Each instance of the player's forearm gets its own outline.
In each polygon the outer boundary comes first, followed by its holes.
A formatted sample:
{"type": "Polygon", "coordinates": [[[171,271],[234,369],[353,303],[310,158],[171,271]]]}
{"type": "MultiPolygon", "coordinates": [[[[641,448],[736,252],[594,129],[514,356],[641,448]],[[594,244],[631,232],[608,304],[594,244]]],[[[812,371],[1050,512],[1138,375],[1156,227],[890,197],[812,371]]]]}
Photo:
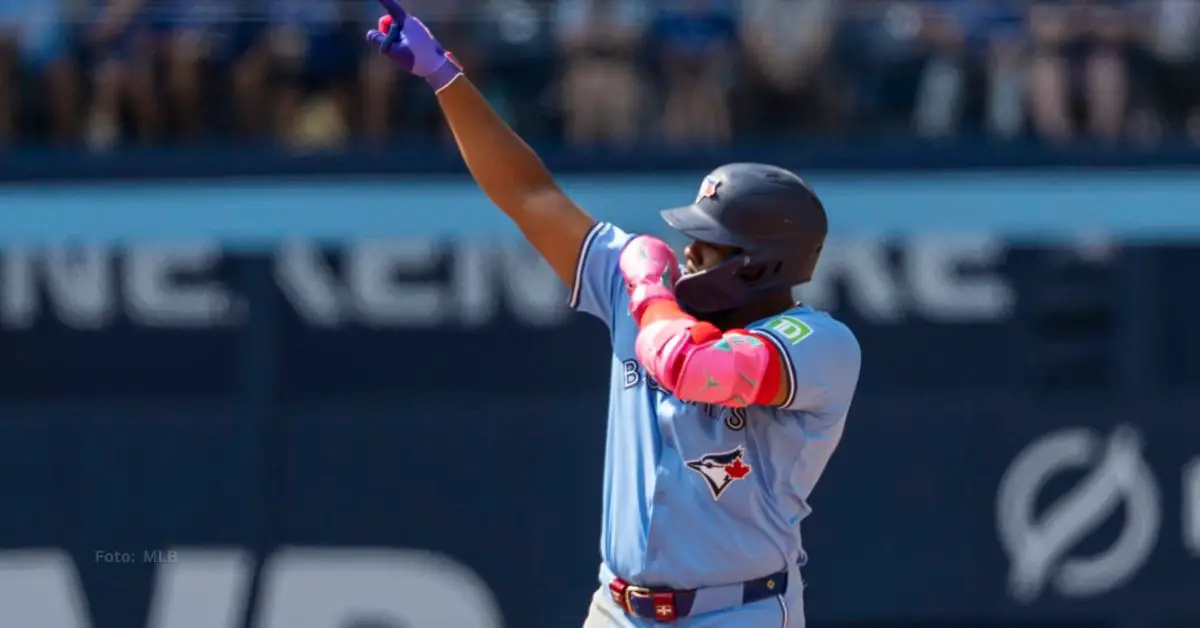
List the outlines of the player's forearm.
{"type": "Polygon", "coordinates": [[[544,191],[557,191],[557,185],[534,151],[505,123],[468,79],[461,77],[438,93],[439,101],[468,169],[485,194],[504,212],[519,222],[523,211],[530,205],[529,200],[544,191]]]}
{"type": "Polygon", "coordinates": [[[585,241],[597,222],[580,209],[559,189],[538,157],[504,122],[463,74],[461,65],[434,37],[430,31],[419,19],[409,15],[395,0],[379,0],[387,14],[380,19],[378,28],[366,32],[367,40],[393,61],[397,67],[424,79],[436,94],[470,172],[488,197],[507,214],[568,287],[572,287],[585,241]]]}
{"type": "Polygon", "coordinates": [[[732,407],[769,404],[777,395],[782,364],[769,345],[742,330],[732,330],[724,333],[708,323],[700,322],[681,312],[674,301],[663,299],[650,304],[640,322],[640,330],[635,343],[635,351],[640,361],[662,386],[681,400],[732,407]]]}

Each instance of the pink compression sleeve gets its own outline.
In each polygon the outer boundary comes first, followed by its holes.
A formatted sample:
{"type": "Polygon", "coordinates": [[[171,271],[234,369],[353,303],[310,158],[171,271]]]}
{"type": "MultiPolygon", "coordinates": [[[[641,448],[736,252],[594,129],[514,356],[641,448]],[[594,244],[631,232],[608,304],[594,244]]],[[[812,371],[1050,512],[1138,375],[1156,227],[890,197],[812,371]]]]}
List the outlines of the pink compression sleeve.
{"type": "Polygon", "coordinates": [[[655,321],[642,329],[635,343],[635,352],[639,360],[664,387],[681,400],[735,407],[744,407],[760,402],[760,395],[774,393],[770,386],[778,386],[778,373],[771,377],[775,358],[771,350],[761,339],[741,330],[733,330],[715,337],[718,332],[710,326],[713,334],[707,334],[697,327],[705,325],[684,317],[655,321]],[[776,383],[764,386],[770,379],[776,383]]]}

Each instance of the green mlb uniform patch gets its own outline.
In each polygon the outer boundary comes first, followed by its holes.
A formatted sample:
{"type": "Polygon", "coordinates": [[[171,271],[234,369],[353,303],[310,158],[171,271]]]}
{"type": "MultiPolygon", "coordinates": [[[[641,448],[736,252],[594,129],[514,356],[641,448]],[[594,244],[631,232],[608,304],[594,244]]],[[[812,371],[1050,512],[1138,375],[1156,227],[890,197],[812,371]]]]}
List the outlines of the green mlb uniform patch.
{"type": "Polygon", "coordinates": [[[788,316],[780,316],[770,321],[766,326],[767,328],[783,337],[788,342],[794,345],[804,340],[813,333],[813,329],[806,323],[796,318],[788,316]]]}

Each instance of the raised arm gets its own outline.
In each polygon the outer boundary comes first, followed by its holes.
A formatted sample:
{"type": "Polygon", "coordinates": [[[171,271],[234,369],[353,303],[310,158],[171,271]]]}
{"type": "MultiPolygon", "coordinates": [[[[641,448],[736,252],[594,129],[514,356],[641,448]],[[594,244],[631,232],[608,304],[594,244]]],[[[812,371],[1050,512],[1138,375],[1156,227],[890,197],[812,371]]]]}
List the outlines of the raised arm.
{"type": "Polygon", "coordinates": [[[378,0],[388,14],[380,20],[379,29],[368,32],[367,38],[402,69],[426,80],[435,91],[468,169],[485,194],[511,219],[570,289],[574,287],[577,262],[584,241],[596,221],[575,204],[557,185],[536,154],[498,115],[463,73],[462,67],[453,56],[442,47],[420,20],[407,14],[395,0],[378,0]]]}

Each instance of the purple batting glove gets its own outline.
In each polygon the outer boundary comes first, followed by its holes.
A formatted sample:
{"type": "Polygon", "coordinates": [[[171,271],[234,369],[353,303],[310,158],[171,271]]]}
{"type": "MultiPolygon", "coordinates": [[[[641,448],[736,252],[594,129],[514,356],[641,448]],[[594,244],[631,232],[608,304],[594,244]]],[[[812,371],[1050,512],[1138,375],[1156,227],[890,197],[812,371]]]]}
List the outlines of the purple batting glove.
{"type": "Polygon", "coordinates": [[[366,35],[367,40],[379,48],[380,52],[388,56],[403,70],[426,80],[435,92],[439,92],[463,74],[463,66],[433,36],[425,25],[417,18],[410,15],[394,0],[378,0],[388,14],[379,19],[379,28],[368,31],[366,35]]]}

